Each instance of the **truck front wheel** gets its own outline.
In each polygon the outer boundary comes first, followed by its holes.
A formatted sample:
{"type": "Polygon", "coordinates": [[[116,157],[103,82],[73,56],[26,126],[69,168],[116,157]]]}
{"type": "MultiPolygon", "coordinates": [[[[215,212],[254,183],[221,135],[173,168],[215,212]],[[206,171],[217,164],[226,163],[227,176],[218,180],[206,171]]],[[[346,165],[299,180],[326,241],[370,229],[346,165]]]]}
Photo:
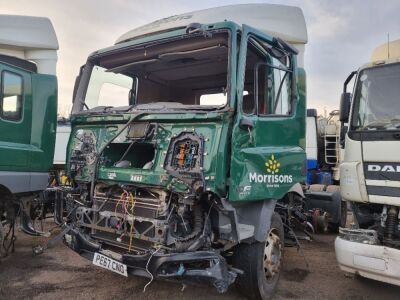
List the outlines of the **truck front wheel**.
{"type": "Polygon", "coordinates": [[[243,294],[250,299],[270,299],[274,293],[279,280],[282,262],[283,253],[284,233],[282,221],[278,213],[272,214],[270,229],[267,238],[265,242],[257,242],[250,244],[241,244],[236,247],[233,257],[233,263],[236,268],[241,269],[244,273],[236,278],[236,285],[243,294]]]}

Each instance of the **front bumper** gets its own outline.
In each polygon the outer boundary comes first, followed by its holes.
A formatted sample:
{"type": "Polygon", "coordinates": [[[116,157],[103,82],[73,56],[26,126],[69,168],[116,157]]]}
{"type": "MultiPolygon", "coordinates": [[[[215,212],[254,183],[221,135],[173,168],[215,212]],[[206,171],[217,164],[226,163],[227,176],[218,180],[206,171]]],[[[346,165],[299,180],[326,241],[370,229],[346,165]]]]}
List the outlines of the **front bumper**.
{"type": "Polygon", "coordinates": [[[378,245],[365,244],[358,242],[347,240],[341,237],[337,237],[335,241],[335,249],[337,261],[341,270],[368,278],[400,286],[400,250],[384,246],[378,245]]]}
{"type": "Polygon", "coordinates": [[[154,252],[153,254],[149,253],[143,255],[125,254],[121,254],[107,250],[103,250],[101,246],[87,236],[75,229],[71,229],[64,237],[64,241],[70,248],[89,260],[92,260],[95,252],[105,255],[127,265],[128,274],[146,277],[151,277],[150,272],[154,278],[159,279],[175,281],[186,283],[211,284],[221,293],[226,292],[230,284],[234,282],[238,273],[229,269],[226,260],[220,255],[212,251],[200,251],[177,253],[164,253],[154,252]],[[203,267],[192,267],[195,265],[200,265],[203,267]],[[169,268],[171,266],[176,268],[169,268]]]}

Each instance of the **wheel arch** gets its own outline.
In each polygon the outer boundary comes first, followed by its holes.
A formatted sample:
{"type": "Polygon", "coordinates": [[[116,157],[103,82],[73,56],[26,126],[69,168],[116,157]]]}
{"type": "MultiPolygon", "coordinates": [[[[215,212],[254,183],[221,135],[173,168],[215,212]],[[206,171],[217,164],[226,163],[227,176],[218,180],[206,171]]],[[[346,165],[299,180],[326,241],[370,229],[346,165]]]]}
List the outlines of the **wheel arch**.
{"type": "Polygon", "coordinates": [[[236,211],[238,219],[239,242],[243,242],[250,243],[256,241],[260,242],[264,242],[266,238],[269,231],[272,216],[275,210],[277,200],[273,199],[269,199],[250,203],[236,207],[236,211]],[[242,224],[253,226],[254,232],[252,238],[242,239],[240,229],[242,224]]]}
{"type": "Polygon", "coordinates": [[[13,194],[8,187],[2,184],[0,184],[0,197],[9,196],[13,196],[13,194]]]}

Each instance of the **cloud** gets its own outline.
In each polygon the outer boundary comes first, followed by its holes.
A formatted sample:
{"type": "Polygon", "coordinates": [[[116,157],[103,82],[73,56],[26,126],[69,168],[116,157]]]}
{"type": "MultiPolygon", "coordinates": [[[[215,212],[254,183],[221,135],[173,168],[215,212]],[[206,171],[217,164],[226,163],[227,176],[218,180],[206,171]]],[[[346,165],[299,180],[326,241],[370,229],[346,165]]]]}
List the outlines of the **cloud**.
{"type": "MultiPolygon", "coordinates": [[[[386,41],[387,33],[390,32],[392,39],[400,38],[400,22],[398,16],[400,9],[400,2],[396,0],[375,1],[371,0],[326,0],[312,1],[290,0],[271,0],[270,3],[300,6],[304,11],[309,33],[309,43],[306,48],[305,66],[307,74],[307,88],[309,105],[320,109],[337,109],[343,82],[349,73],[369,60],[373,49],[386,41]]],[[[112,1],[98,0],[89,0],[85,1],[75,0],[64,1],[60,0],[22,0],[16,1],[0,0],[1,13],[25,15],[47,16],[51,19],[55,27],[60,44],[58,69],[59,95],[60,110],[70,106],[74,81],[81,65],[85,63],[87,57],[92,51],[112,45],[118,37],[126,31],[164,17],[195,10],[231,4],[245,3],[249,0],[206,0],[194,2],[179,0],[162,1],[116,0],[112,1]]],[[[252,0],[251,2],[265,2],[267,1],[252,0]]]]}
{"type": "Polygon", "coordinates": [[[320,39],[327,39],[332,38],[345,31],[348,25],[348,19],[344,16],[336,15],[330,10],[324,8],[321,2],[313,1],[314,2],[308,1],[305,4],[305,10],[307,11],[308,15],[312,16],[308,27],[308,31],[310,36],[313,40],[320,39]]]}

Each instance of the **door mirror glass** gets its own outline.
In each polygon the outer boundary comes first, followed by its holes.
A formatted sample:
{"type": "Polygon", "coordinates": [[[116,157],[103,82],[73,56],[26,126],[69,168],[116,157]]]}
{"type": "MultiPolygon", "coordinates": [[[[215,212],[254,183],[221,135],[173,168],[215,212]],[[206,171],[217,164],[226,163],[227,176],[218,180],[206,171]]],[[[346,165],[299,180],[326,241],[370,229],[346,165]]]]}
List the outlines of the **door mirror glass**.
{"type": "Polygon", "coordinates": [[[349,118],[351,98],[351,93],[350,93],[344,92],[346,93],[342,93],[340,103],[340,121],[343,123],[347,123],[349,118]]]}

